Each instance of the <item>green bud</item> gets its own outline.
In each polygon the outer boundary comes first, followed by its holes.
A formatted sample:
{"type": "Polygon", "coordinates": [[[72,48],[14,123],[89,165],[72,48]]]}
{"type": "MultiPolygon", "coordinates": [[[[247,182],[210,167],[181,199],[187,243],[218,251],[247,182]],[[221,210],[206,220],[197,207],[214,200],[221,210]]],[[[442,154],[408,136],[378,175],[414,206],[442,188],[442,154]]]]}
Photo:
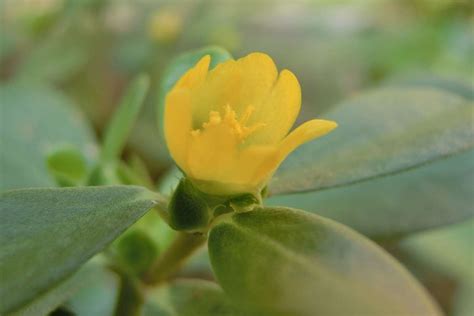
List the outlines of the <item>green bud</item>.
{"type": "Polygon", "coordinates": [[[130,273],[134,275],[140,275],[146,272],[155,260],[159,253],[158,247],[148,235],[146,232],[139,229],[132,229],[123,234],[113,245],[117,253],[117,258],[120,265],[130,273]]]}
{"type": "Polygon", "coordinates": [[[87,164],[83,155],[79,149],[71,145],[65,145],[67,146],[62,146],[49,153],[47,157],[47,166],[50,173],[55,179],[58,185],[66,187],[82,185],[85,180],[87,172],[87,164]]]}

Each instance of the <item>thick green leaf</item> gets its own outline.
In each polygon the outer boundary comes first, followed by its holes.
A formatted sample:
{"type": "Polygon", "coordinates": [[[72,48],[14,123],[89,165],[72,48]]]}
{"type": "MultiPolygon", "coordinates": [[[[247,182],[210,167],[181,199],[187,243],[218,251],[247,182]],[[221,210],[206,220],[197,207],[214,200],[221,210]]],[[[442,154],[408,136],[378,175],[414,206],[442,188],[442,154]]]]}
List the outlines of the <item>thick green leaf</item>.
{"type": "Polygon", "coordinates": [[[211,229],[209,239],[209,249],[211,261],[217,278],[225,291],[234,300],[244,305],[249,305],[275,315],[438,315],[439,311],[427,294],[409,273],[398,263],[380,248],[369,240],[340,224],[324,218],[298,210],[282,208],[262,208],[254,211],[234,214],[219,222],[211,229]]]}
{"type": "Polygon", "coordinates": [[[388,82],[389,85],[400,86],[411,88],[430,87],[452,93],[463,97],[470,100],[474,100],[474,89],[473,85],[456,78],[450,78],[440,77],[432,75],[410,75],[412,76],[401,78],[395,79],[388,82]]]}
{"type": "Polygon", "coordinates": [[[432,266],[436,266],[437,269],[450,276],[462,280],[469,280],[474,283],[473,254],[474,234],[474,220],[463,223],[414,235],[402,241],[400,245],[401,249],[422,261],[432,266]]]}
{"type": "Polygon", "coordinates": [[[216,46],[208,47],[182,54],[174,59],[167,67],[163,75],[158,92],[158,101],[157,105],[158,123],[160,130],[162,136],[163,134],[163,126],[162,122],[164,115],[164,108],[166,95],[184,73],[195,65],[200,59],[206,55],[211,55],[211,63],[210,68],[214,67],[218,64],[232,58],[232,56],[226,50],[216,46]]]}
{"type": "Polygon", "coordinates": [[[0,254],[0,274],[2,278],[0,285],[0,312],[14,311],[71,274],[92,256],[101,250],[148,210],[160,202],[160,196],[140,187],[126,186],[103,187],[27,189],[8,191],[0,195],[0,243],[2,247],[0,254]]]}
{"type": "Polygon", "coordinates": [[[304,146],[288,158],[276,174],[269,187],[271,194],[278,194],[307,191],[314,191],[337,186],[341,186],[384,175],[395,173],[412,168],[464,151],[474,146],[474,141],[472,123],[473,103],[456,95],[432,89],[386,88],[358,96],[335,107],[323,117],[337,121],[339,127],[328,135],[304,146]]]}
{"type": "Polygon", "coordinates": [[[249,316],[250,314],[239,312],[230,302],[218,285],[212,282],[201,280],[178,280],[168,285],[154,289],[148,295],[147,301],[143,315],[156,316],[212,316],[216,315],[223,316],[249,316]]]}
{"type": "Polygon", "coordinates": [[[141,108],[149,87],[149,77],[142,75],[135,79],[125,93],[121,103],[108,126],[105,133],[102,151],[102,161],[110,161],[118,158],[125,145],[126,139],[134,124],[141,108]]]}
{"type": "Polygon", "coordinates": [[[38,296],[32,301],[24,306],[20,309],[8,315],[11,316],[29,316],[46,315],[63,303],[63,302],[89,284],[95,282],[97,279],[101,279],[104,272],[103,267],[101,267],[96,263],[87,263],[78,271],[70,277],[56,286],[44,293],[38,296]]]}
{"type": "Polygon", "coordinates": [[[454,316],[466,316],[471,315],[474,307],[472,299],[474,292],[474,271],[473,267],[474,263],[473,251],[474,237],[474,219],[464,223],[422,233],[411,236],[401,242],[400,249],[413,260],[422,267],[427,266],[435,271],[456,281],[457,285],[454,295],[450,314],[454,316]]]}
{"type": "Polygon", "coordinates": [[[84,286],[77,292],[65,303],[63,305],[67,310],[71,311],[78,316],[112,316],[115,308],[119,292],[119,278],[117,274],[107,269],[102,269],[98,275],[84,286]]]}
{"type": "Polygon", "coordinates": [[[28,187],[55,186],[54,179],[49,175],[45,161],[48,154],[59,146],[67,144],[73,145],[83,153],[88,161],[94,160],[96,145],[92,130],[81,114],[74,109],[72,103],[66,98],[54,90],[44,87],[15,84],[0,87],[0,111],[1,115],[0,134],[0,146],[2,150],[0,157],[0,190],[28,187]]]}
{"type": "Polygon", "coordinates": [[[323,191],[272,197],[267,202],[272,205],[283,205],[311,211],[330,218],[347,225],[366,235],[375,238],[389,238],[414,232],[425,229],[458,222],[474,216],[474,150],[406,172],[348,186],[323,191]]]}

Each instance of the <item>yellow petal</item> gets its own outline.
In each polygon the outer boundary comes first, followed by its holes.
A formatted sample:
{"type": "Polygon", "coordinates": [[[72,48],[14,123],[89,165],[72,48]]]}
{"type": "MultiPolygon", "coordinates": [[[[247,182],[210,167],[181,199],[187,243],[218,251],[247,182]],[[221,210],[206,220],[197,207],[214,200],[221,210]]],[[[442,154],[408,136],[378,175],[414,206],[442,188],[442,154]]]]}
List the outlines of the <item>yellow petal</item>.
{"type": "Polygon", "coordinates": [[[180,78],[176,84],[173,89],[186,88],[191,89],[195,87],[204,82],[205,79],[208,72],[209,67],[211,59],[210,55],[205,55],[207,56],[202,57],[194,67],[190,69],[180,78]]]}
{"type": "Polygon", "coordinates": [[[328,133],[332,130],[337,127],[337,123],[333,121],[315,119],[306,122],[299,126],[286,137],[284,138],[279,147],[279,154],[282,161],[289,154],[301,145],[311,140],[322,136],[328,133]]]}
{"type": "Polygon", "coordinates": [[[255,181],[266,181],[273,173],[288,155],[298,147],[306,142],[324,135],[328,133],[332,130],[337,127],[336,122],[316,119],[314,120],[308,121],[298,127],[282,140],[278,147],[278,148],[274,155],[270,157],[255,175],[255,181]]]}
{"type": "Polygon", "coordinates": [[[210,71],[205,81],[202,86],[194,91],[192,112],[193,114],[193,125],[195,129],[199,128],[206,122],[211,111],[220,111],[225,105],[235,104],[240,94],[242,82],[241,77],[242,71],[238,68],[235,60],[228,60],[228,61],[218,64],[214,69],[210,71]]]}
{"type": "Polygon", "coordinates": [[[192,127],[191,104],[191,96],[189,90],[185,89],[180,89],[174,88],[167,96],[165,102],[165,114],[164,125],[165,137],[168,148],[171,155],[177,164],[181,169],[186,170],[187,168],[186,160],[190,133],[192,127]]]}
{"type": "Polygon", "coordinates": [[[193,131],[190,135],[189,150],[187,159],[188,171],[190,177],[202,180],[211,181],[219,180],[228,175],[232,168],[236,168],[235,159],[237,152],[238,140],[234,135],[232,129],[226,124],[221,124],[220,122],[210,123],[205,129],[193,131]]]}
{"type": "Polygon", "coordinates": [[[197,187],[203,191],[211,194],[222,195],[229,195],[247,193],[251,193],[257,195],[261,192],[266,182],[255,178],[257,172],[266,162],[270,157],[274,156],[276,149],[274,146],[251,146],[240,151],[236,151],[229,161],[232,161],[232,165],[227,166],[225,173],[221,173],[219,177],[215,177],[213,174],[209,174],[204,178],[191,178],[197,187]]]}
{"type": "Polygon", "coordinates": [[[249,138],[248,143],[257,144],[277,144],[289,131],[293,125],[299,113],[301,104],[301,91],[299,83],[295,75],[291,72],[287,70],[282,70],[274,87],[263,103],[256,109],[255,113],[249,121],[250,124],[257,122],[265,124],[265,128],[263,128],[249,138]]]}
{"type": "Polygon", "coordinates": [[[278,73],[275,65],[273,61],[268,55],[261,53],[253,53],[236,61],[230,60],[220,64],[210,71],[203,86],[197,91],[194,100],[197,100],[193,105],[193,115],[194,119],[193,124],[196,128],[206,121],[209,111],[221,111],[223,107],[229,105],[236,113],[238,118],[244,113],[248,106],[252,106],[257,109],[266,98],[270,92],[276,80],[278,73]]]}
{"type": "Polygon", "coordinates": [[[238,67],[242,70],[242,89],[237,104],[232,105],[238,116],[242,115],[245,110],[249,105],[255,107],[256,111],[259,111],[262,103],[266,100],[277,79],[278,73],[275,63],[268,54],[260,53],[253,53],[237,60],[238,67]]]}
{"type": "Polygon", "coordinates": [[[210,55],[206,55],[200,59],[196,65],[185,73],[167,95],[165,101],[165,113],[164,126],[166,142],[171,155],[181,169],[186,170],[186,158],[187,146],[189,139],[189,133],[192,129],[192,97],[191,93],[194,88],[199,87],[204,81],[208,72],[210,61],[210,55]]]}

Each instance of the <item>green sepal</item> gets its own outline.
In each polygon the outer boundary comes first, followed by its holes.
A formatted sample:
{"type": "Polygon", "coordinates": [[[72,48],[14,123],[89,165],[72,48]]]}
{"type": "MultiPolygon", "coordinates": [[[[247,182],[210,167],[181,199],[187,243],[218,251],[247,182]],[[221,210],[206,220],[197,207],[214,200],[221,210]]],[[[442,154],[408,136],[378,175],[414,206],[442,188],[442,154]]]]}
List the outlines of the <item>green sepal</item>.
{"type": "Polygon", "coordinates": [[[169,224],[173,229],[194,232],[206,232],[212,220],[218,216],[232,212],[244,212],[252,210],[256,206],[261,204],[261,197],[255,195],[250,193],[229,196],[213,195],[208,194],[201,191],[193,184],[191,180],[187,178],[183,178],[175,189],[169,205],[169,224]]]}
{"type": "Polygon", "coordinates": [[[255,206],[256,205],[261,204],[261,198],[249,193],[250,194],[245,194],[233,197],[229,199],[226,205],[230,206],[231,209],[236,211],[237,212],[244,212],[252,210],[255,206]]]}
{"type": "Polygon", "coordinates": [[[194,231],[204,230],[208,225],[211,218],[211,211],[205,199],[202,195],[192,184],[188,179],[183,178],[178,185],[170,201],[169,208],[169,224],[172,228],[177,230],[194,231]]]}

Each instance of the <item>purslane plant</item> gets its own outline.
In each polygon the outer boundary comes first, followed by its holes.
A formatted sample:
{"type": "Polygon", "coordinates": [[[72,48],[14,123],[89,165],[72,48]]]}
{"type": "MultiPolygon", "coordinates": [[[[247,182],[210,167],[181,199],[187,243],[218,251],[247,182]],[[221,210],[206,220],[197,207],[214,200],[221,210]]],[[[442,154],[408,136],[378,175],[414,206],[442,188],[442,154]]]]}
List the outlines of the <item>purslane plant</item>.
{"type": "MultiPolygon", "coordinates": [[[[161,90],[164,100],[160,102],[165,138],[171,155],[184,175],[177,185],[169,200],[154,191],[140,168],[122,162],[118,157],[129,129],[147,90],[147,81],[140,77],[132,86],[107,131],[100,158],[93,167],[86,166],[80,151],[69,148],[53,153],[47,164],[60,184],[78,187],[12,190],[2,193],[0,201],[0,240],[3,246],[0,255],[0,313],[31,315],[47,313],[64,302],[81,281],[93,282],[103,271],[102,256],[86,263],[151,208],[159,212],[150,212],[105,251],[106,262],[120,277],[120,289],[115,309],[117,315],[160,315],[169,298],[162,291],[176,293],[178,302],[172,302],[175,313],[184,315],[441,315],[435,302],[405,268],[375,243],[349,228],[332,220],[297,209],[266,206],[267,186],[279,165],[297,147],[340,126],[328,136],[315,142],[322,158],[340,145],[346,157],[335,156],[318,164],[318,157],[307,154],[294,171],[300,178],[302,167],[308,178],[295,181],[287,166],[277,177],[280,184],[274,192],[306,190],[312,186],[325,188],[359,181],[411,168],[459,153],[468,154],[473,146],[471,121],[465,114],[472,112],[472,102],[461,96],[429,89],[413,91],[405,88],[392,88],[358,99],[356,107],[342,107],[327,115],[333,120],[311,120],[290,131],[302,102],[297,78],[288,70],[278,71],[271,58],[263,53],[254,53],[235,61],[223,50],[212,48],[180,57],[176,68],[170,67],[161,90]],[[180,283],[173,280],[174,275],[195,250],[206,243],[212,268],[219,285],[202,281],[180,283]],[[358,115],[371,118],[360,122],[366,128],[360,133],[379,137],[383,127],[392,145],[388,151],[400,148],[403,159],[397,160],[379,151],[380,143],[354,134],[348,127],[358,115]],[[176,231],[174,241],[159,244],[164,250],[158,250],[150,230],[166,228],[154,225],[158,213],[176,231]],[[342,158],[352,162],[351,168],[331,169],[314,184],[310,181],[314,167],[337,165],[342,158]],[[388,102],[390,98],[394,102],[406,102],[383,110],[374,100],[388,102]],[[403,133],[414,129],[415,140],[403,133]],[[387,118],[389,112],[405,119],[387,118]],[[82,187],[78,185],[102,185],[95,187],[82,187]],[[136,184],[140,186],[126,186],[117,184],[136,184]],[[359,147],[350,151],[352,143],[359,147]]],[[[472,211],[459,212],[446,219],[447,223],[472,217],[472,211]]],[[[16,100],[19,90],[5,90],[5,100],[16,100]]],[[[357,191],[345,196],[357,201],[357,191]]],[[[345,201],[342,194],[337,200],[345,201]]]]}

